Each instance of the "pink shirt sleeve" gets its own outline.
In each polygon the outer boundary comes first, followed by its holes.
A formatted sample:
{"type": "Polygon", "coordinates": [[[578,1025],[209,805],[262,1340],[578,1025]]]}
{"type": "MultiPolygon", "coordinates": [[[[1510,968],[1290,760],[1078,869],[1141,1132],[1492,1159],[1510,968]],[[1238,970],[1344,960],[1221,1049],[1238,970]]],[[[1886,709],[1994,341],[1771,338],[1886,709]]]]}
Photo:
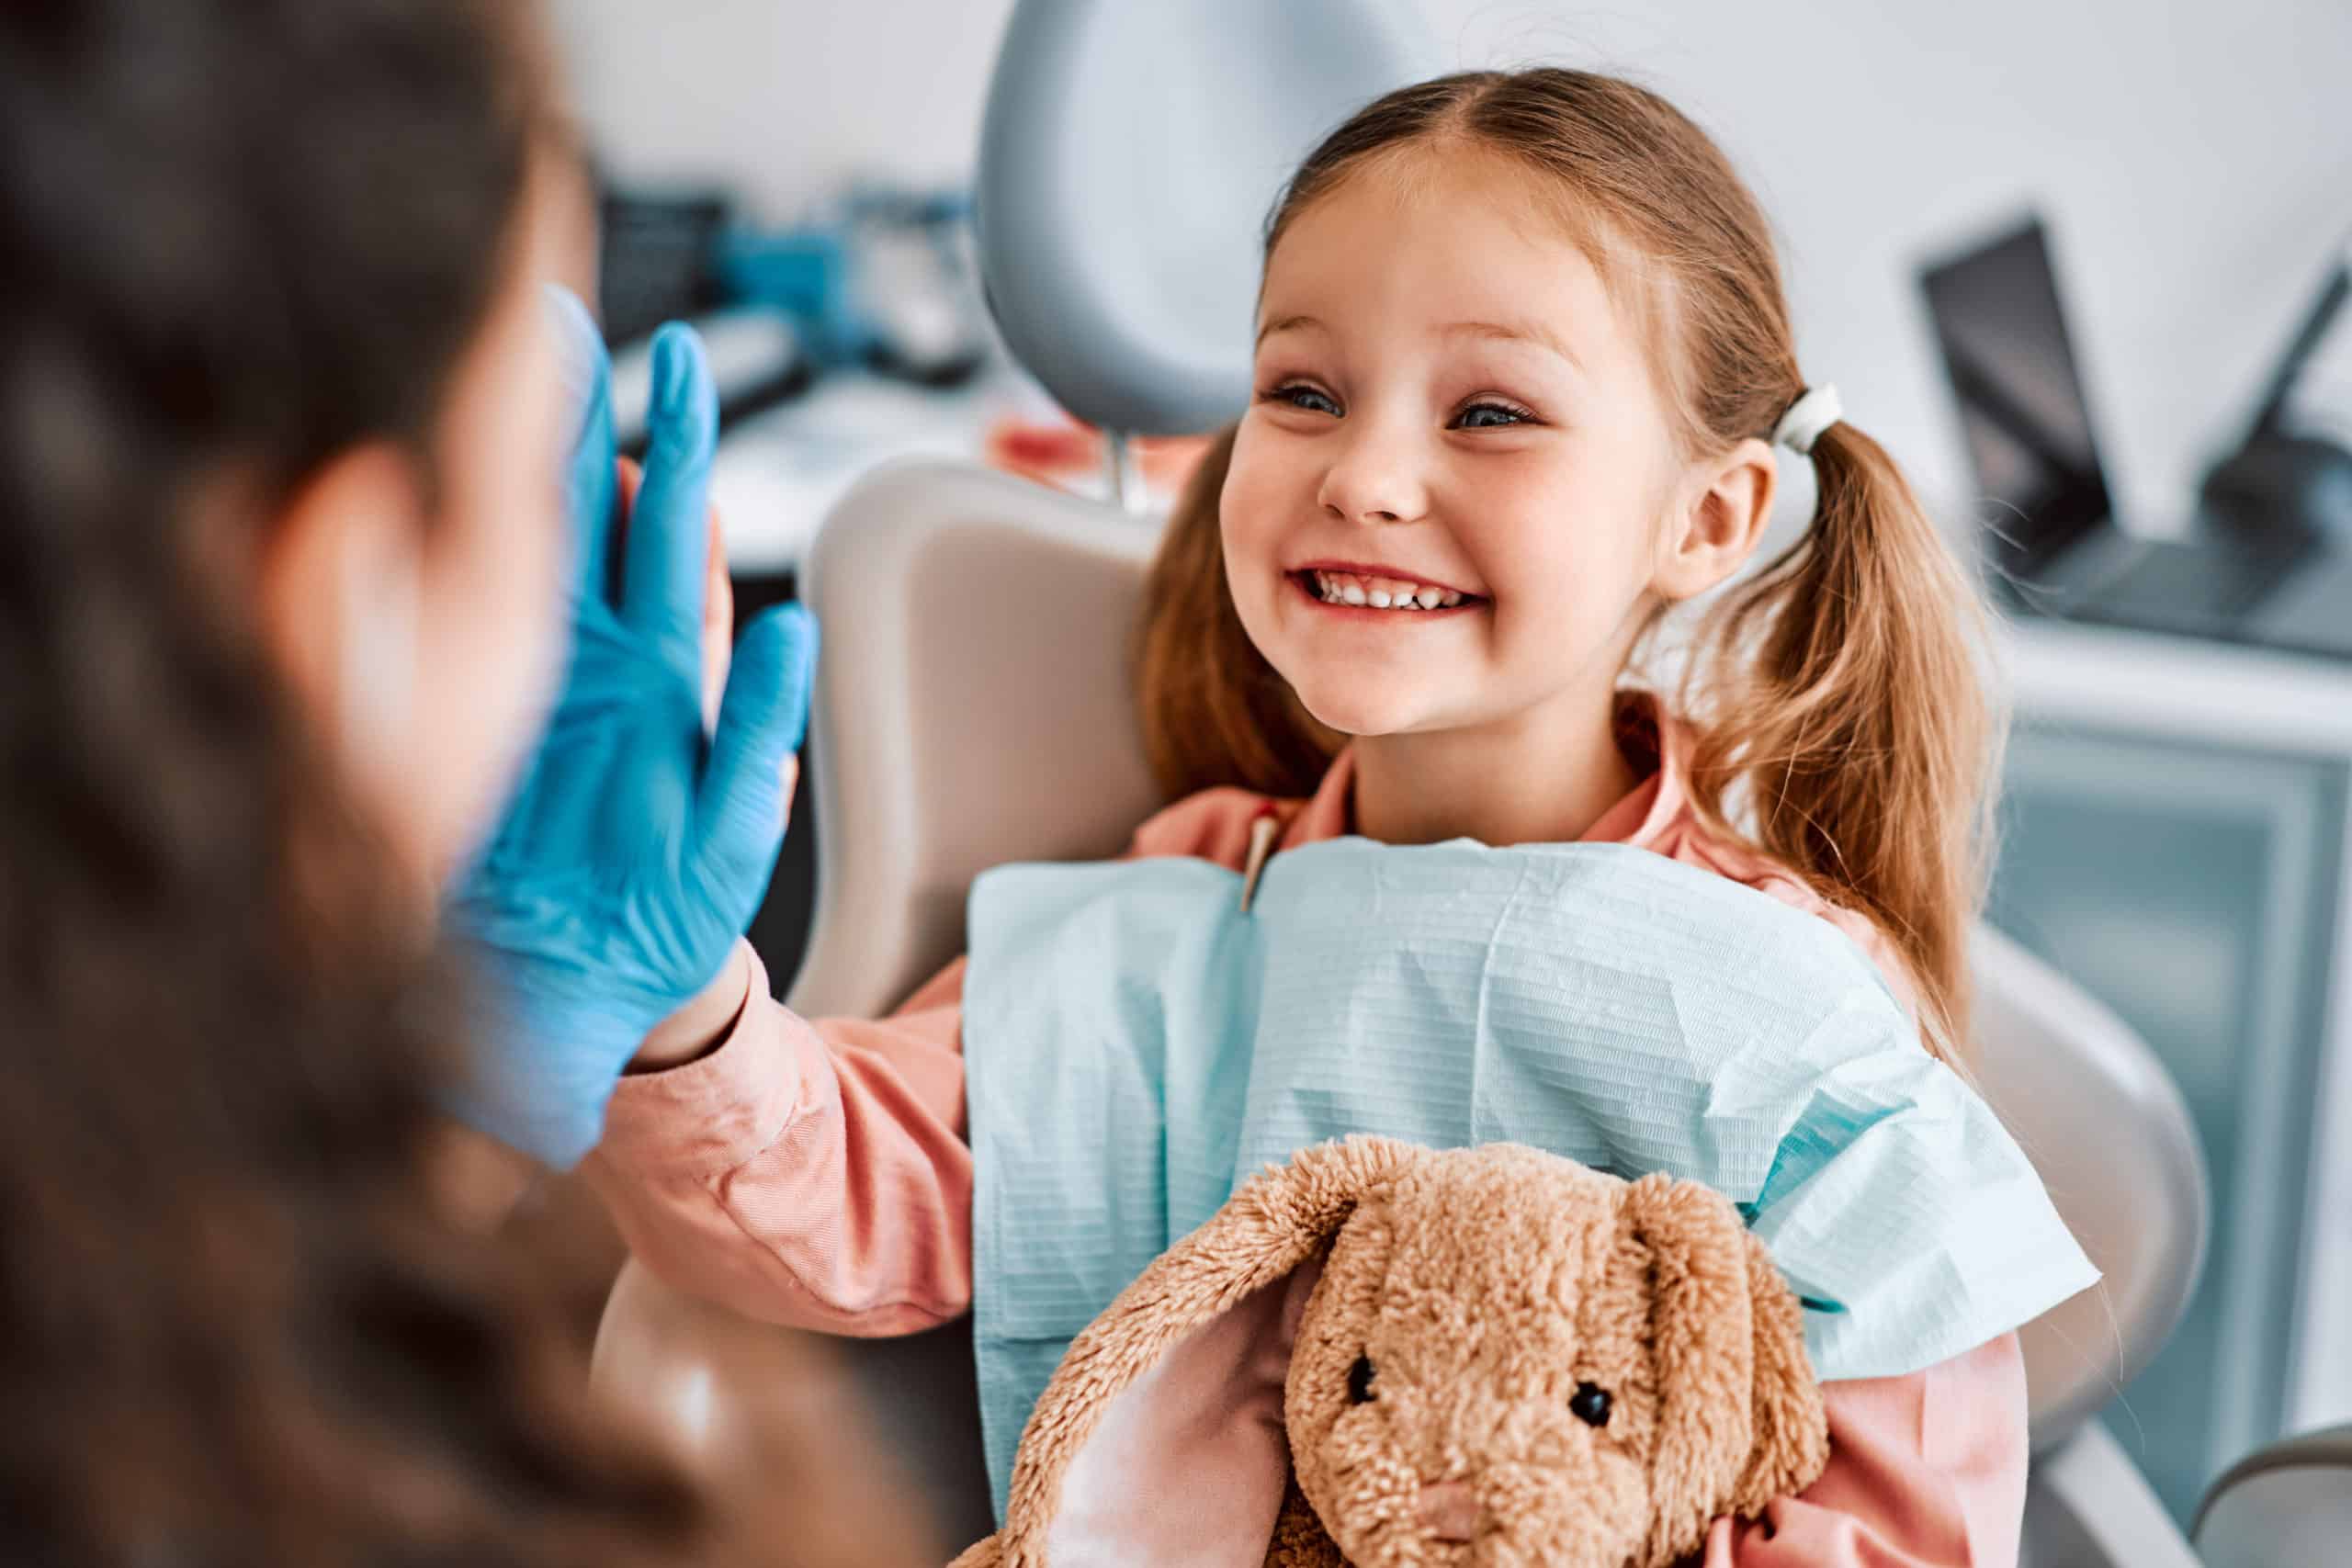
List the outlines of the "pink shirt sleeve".
{"type": "Polygon", "coordinates": [[[670,1284],[756,1318],[849,1335],[885,1336],[916,1332],[958,1316],[970,1303],[972,1161],[965,1138],[960,1017],[964,961],[956,960],[884,1021],[803,1020],[769,996],[765,974],[754,957],[746,1004],[728,1039],[712,1054],[664,1072],[624,1077],[608,1108],[605,1137],[584,1167],[633,1253],[670,1284]]]}
{"type": "Polygon", "coordinates": [[[2015,1568],[2020,1547],[2028,1457],[2027,1395],[2023,1360],[2013,1332],[1937,1366],[1905,1376],[1825,1383],[1831,1448],[1825,1472],[1805,1493],[1770,1504],[1760,1520],[1716,1519],[1698,1562],[1714,1568],[2015,1568]]]}

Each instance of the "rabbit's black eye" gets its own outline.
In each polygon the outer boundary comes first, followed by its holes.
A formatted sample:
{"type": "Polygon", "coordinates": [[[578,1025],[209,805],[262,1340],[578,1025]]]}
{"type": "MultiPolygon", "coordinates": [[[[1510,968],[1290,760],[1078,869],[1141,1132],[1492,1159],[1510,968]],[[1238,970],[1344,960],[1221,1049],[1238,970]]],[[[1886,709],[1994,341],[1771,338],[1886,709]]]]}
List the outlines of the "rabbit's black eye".
{"type": "Polygon", "coordinates": [[[1611,1401],[1608,1392],[1589,1382],[1580,1382],[1569,1401],[1570,1412],[1588,1425],[1597,1428],[1606,1426],[1610,1415],[1611,1401]]]}
{"type": "Polygon", "coordinates": [[[1368,1358],[1360,1356],[1354,1362],[1350,1371],[1348,1392],[1351,1404],[1359,1405],[1369,1402],[1372,1397],[1371,1386],[1374,1374],[1374,1366],[1368,1358]]]}

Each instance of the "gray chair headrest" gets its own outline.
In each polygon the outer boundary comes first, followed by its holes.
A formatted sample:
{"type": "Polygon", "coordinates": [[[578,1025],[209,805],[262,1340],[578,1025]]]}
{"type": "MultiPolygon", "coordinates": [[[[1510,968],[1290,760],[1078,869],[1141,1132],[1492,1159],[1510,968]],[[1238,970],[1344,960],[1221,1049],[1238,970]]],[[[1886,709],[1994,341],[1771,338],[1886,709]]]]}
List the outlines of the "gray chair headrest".
{"type": "Polygon", "coordinates": [[[1327,133],[1371,98],[1432,73],[1435,53],[1415,13],[1393,0],[1020,0],[1001,47],[984,120],[974,213],[981,274],[993,312],[1011,351],[1072,414],[1107,430],[1140,434],[1199,433],[1237,416],[1248,400],[1261,225],[1284,178],[1327,133]]]}

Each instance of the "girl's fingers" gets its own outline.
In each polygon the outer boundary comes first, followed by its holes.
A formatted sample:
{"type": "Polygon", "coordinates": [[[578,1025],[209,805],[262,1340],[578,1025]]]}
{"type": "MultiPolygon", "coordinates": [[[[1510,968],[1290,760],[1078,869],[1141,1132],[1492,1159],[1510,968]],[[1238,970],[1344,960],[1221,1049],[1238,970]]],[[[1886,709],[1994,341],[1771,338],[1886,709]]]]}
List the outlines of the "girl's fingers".
{"type": "MultiPolygon", "coordinates": [[[[722,524],[715,503],[707,509],[707,564],[701,637],[702,705],[706,732],[714,728],[730,666],[734,637],[731,577],[727,561],[722,524]]],[[[642,469],[634,460],[623,457],[617,463],[619,506],[624,520],[620,532],[626,537],[627,519],[634,514],[637,495],[642,481],[642,469]]]]}
{"type": "Polygon", "coordinates": [[[815,622],[802,604],[790,603],[766,610],[749,623],[735,652],[734,667],[716,728],[699,803],[702,868],[714,897],[732,896],[744,901],[727,908],[747,924],[764,891],[785,829],[790,794],[798,773],[785,764],[803,740],[819,640],[815,622]]]}
{"type": "Polygon", "coordinates": [[[714,731],[729,670],[733,642],[733,598],[723,531],[715,503],[708,510],[707,563],[702,632],[703,712],[706,732],[714,731]]]}

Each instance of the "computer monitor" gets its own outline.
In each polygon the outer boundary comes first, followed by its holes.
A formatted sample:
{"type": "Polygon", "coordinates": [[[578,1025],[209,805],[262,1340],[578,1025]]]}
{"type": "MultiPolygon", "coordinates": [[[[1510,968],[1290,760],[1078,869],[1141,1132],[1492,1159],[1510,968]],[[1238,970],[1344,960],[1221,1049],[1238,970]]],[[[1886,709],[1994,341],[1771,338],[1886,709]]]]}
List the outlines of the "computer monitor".
{"type": "Polygon", "coordinates": [[[1926,266],[1919,275],[1962,418],[1995,562],[2003,573],[2030,581],[2040,565],[2109,520],[2112,508],[2039,217],[1956,257],[1926,266]]]}

